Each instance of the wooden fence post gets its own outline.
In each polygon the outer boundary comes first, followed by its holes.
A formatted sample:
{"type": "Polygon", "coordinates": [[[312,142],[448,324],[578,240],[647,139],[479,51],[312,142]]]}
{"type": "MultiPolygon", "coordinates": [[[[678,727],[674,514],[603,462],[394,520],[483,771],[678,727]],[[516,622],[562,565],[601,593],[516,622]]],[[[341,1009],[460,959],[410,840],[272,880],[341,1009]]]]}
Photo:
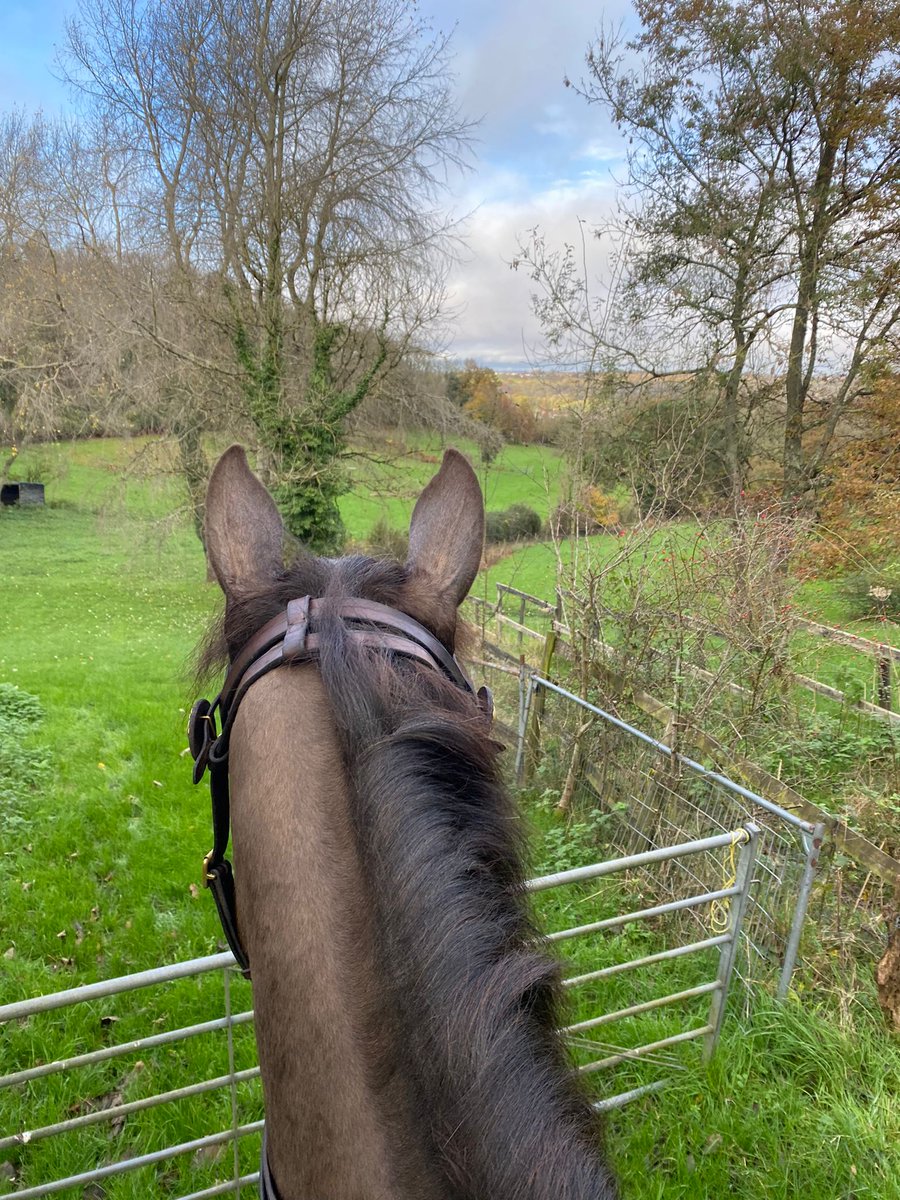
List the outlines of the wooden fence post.
{"type": "Polygon", "coordinates": [[[890,656],[882,655],[876,661],[877,687],[878,702],[879,706],[887,710],[891,710],[892,704],[891,669],[892,665],[890,656]]]}

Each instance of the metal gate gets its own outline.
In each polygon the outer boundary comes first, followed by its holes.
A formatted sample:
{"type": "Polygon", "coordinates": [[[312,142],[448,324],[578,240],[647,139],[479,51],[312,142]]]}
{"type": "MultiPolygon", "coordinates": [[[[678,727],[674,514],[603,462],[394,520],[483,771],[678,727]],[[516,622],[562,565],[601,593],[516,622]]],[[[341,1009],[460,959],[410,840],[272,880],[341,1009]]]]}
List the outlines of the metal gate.
{"type": "MultiPolygon", "coordinates": [[[[253,1018],[246,984],[234,970],[231,953],[222,953],[2,1006],[4,1058],[14,1047],[18,1063],[3,1063],[0,1089],[15,1098],[13,1129],[0,1139],[0,1155],[11,1159],[15,1179],[0,1183],[20,1200],[28,1200],[78,1187],[84,1196],[105,1196],[104,1182],[119,1177],[122,1196],[165,1195],[194,1200],[238,1192],[257,1183],[256,1163],[262,1123],[256,1059],[241,1068],[238,1054],[253,1054],[245,1036],[253,1018]],[[92,1048],[36,1064],[34,1046],[51,1045],[54,1028],[62,1035],[59,1013],[74,1024],[76,1014],[92,1013],[84,1040],[104,1041],[120,1017],[95,1011],[116,998],[175,986],[186,979],[206,988],[207,1019],[92,1048]],[[73,1098],[97,1088],[108,1064],[141,1063],[146,1056],[170,1053],[175,1046],[185,1048],[183,1083],[157,1092],[148,1086],[153,1072],[129,1071],[130,1084],[103,1096],[72,1116],[73,1098]],[[194,1131],[183,1115],[185,1103],[213,1095],[229,1116],[224,1127],[150,1147],[142,1146],[141,1115],[166,1106],[171,1129],[194,1131]],[[197,1038],[219,1037],[224,1073],[199,1080],[192,1076],[188,1055],[197,1038]],[[127,1147],[110,1162],[110,1146],[95,1136],[101,1127],[128,1132],[127,1147]],[[55,1120],[46,1120],[47,1105],[56,1106],[55,1120]],[[231,1151],[226,1179],[222,1154],[231,1151]],[[208,989],[218,975],[223,989],[208,989]],[[50,1084],[64,1082],[50,1097],[50,1084]]],[[[548,941],[565,949],[575,944],[586,946],[579,961],[593,970],[570,969],[563,982],[573,996],[587,991],[602,1008],[565,1027],[581,1073],[595,1077],[626,1065],[665,1062],[666,1074],[620,1091],[609,1085],[595,1105],[606,1110],[664,1086],[673,1065],[667,1056],[673,1048],[702,1039],[704,1059],[713,1053],[721,1028],[754,870],[759,830],[751,822],[734,831],[536,878],[526,885],[536,898],[568,894],[565,912],[597,917],[598,884],[615,876],[626,881],[637,872],[702,856],[713,857],[722,871],[722,886],[651,906],[586,920],[547,933],[548,941]],[[715,967],[702,982],[610,1011],[602,1007],[603,992],[614,978],[707,953],[715,954],[715,967]],[[611,941],[621,930],[686,911],[718,914],[709,936],[598,966],[609,956],[611,941]],[[702,1023],[642,1042],[639,1035],[623,1046],[596,1040],[607,1026],[700,1000],[708,1004],[702,1023]]]]}

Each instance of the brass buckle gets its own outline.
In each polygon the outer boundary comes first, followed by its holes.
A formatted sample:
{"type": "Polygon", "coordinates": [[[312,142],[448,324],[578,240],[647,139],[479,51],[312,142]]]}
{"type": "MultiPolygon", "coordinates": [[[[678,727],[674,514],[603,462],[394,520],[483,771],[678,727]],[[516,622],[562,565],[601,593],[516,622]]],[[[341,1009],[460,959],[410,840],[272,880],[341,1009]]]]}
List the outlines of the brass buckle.
{"type": "Polygon", "coordinates": [[[209,871],[209,866],[214,853],[214,847],[203,857],[203,883],[206,888],[210,888],[212,883],[215,882],[216,877],[215,873],[209,871]]]}

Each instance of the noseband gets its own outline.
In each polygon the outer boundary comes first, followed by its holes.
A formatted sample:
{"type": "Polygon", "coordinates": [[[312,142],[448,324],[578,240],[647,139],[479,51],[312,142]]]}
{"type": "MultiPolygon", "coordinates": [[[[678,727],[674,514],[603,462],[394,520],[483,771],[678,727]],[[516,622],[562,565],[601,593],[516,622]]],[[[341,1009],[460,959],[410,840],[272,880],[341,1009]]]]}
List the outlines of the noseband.
{"type": "MultiPolygon", "coordinates": [[[[239,705],[252,684],[279,666],[316,661],[322,637],[313,627],[327,605],[324,600],[307,596],[289,601],[283,612],[261,627],[231,664],[222,689],[212,703],[200,698],[192,708],[188,730],[190,751],[194,760],[193,781],[198,784],[209,769],[214,845],[203,861],[204,882],[213,894],[224,935],[243,974],[249,978],[250,962],[238,935],[233,870],[225,856],[230,832],[230,802],[228,776],[229,739],[239,705]]],[[[356,644],[386,651],[421,663],[447,676],[455,685],[473,695],[490,721],[493,706],[489,688],[476,690],[454,656],[425,628],[406,614],[372,601],[348,598],[336,611],[346,626],[346,636],[356,644]]]]}

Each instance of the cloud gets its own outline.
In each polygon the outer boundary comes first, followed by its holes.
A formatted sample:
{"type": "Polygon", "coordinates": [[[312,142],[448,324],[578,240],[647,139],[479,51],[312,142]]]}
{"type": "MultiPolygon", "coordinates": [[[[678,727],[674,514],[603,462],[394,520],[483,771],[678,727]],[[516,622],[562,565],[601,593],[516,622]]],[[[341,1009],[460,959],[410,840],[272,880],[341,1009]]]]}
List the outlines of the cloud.
{"type": "MultiPolygon", "coordinates": [[[[531,293],[536,289],[526,270],[512,270],[510,266],[532,230],[538,228],[550,246],[562,248],[565,243],[579,243],[584,233],[590,273],[602,274],[606,263],[603,247],[592,238],[592,227],[610,216],[615,205],[615,192],[608,181],[593,178],[557,180],[544,189],[533,190],[527,177],[504,170],[496,178],[489,174],[481,181],[489,197],[474,212],[467,224],[468,254],[451,273],[449,299],[457,314],[453,322],[451,354],[461,359],[470,357],[494,366],[515,366],[540,357],[541,330],[532,310],[531,293]]],[[[477,194],[474,188],[467,198],[475,201],[477,194]]]]}
{"type": "MultiPolygon", "coordinates": [[[[450,352],[459,356],[474,355],[490,362],[519,362],[526,356],[522,345],[536,345],[540,334],[529,303],[530,281],[507,267],[527,231],[539,225],[550,246],[579,238],[579,220],[600,221],[612,211],[613,195],[609,170],[622,155],[618,134],[599,106],[591,106],[564,85],[564,77],[579,78],[599,21],[618,22],[629,11],[628,0],[610,0],[601,11],[594,0],[570,0],[552,7],[542,0],[422,0],[420,10],[437,28],[452,34],[458,101],[466,117],[482,117],[475,173],[455,180],[452,208],[472,214],[467,223],[469,252],[451,273],[451,298],[459,310],[450,330],[450,352]]],[[[66,90],[49,74],[55,46],[63,40],[63,16],[75,10],[75,0],[0,0],[0,106],[21,103],[53,110],[66,105],[66,90]]]]}
{"type": "Polygon", "coordinates": [[[621,141],[617,144],[598,139],[591,139],[576,150],[572,156],[576,159],[588,159],[594,161],[608,163],[621,161],[623,157],[623,148],[621,141]]]}
{"type": "Polygon", "coordinates": [[[544,0],[500,0],[488,7],[482,0],[423,0],[423,7],[445,31],[453,26],[459,101],[464,112],[481,118],[476,173],[458,186],[455,209],[473,212],[467,223],[469,254],[451,273],[451,300],[458,311],[450,330],[450,353],[496,364],[522,362],[540,341],[540,331],[531,311],[531,283],[523,272],[513,272],[508,267],[527,231],[539,226],[551,247],[581,238],[580,220],[599,223],[611,214],[615,197],[609,169],[624,158],[624,147],[614,126],[599,106],[591,106],[564,84],[564,77],[579,78],[599,21],[619,21],[628,10],[627,0],[611,0],[601,15],[593,0],[568,0],[565,5],[548,6],[544,0]]]}

